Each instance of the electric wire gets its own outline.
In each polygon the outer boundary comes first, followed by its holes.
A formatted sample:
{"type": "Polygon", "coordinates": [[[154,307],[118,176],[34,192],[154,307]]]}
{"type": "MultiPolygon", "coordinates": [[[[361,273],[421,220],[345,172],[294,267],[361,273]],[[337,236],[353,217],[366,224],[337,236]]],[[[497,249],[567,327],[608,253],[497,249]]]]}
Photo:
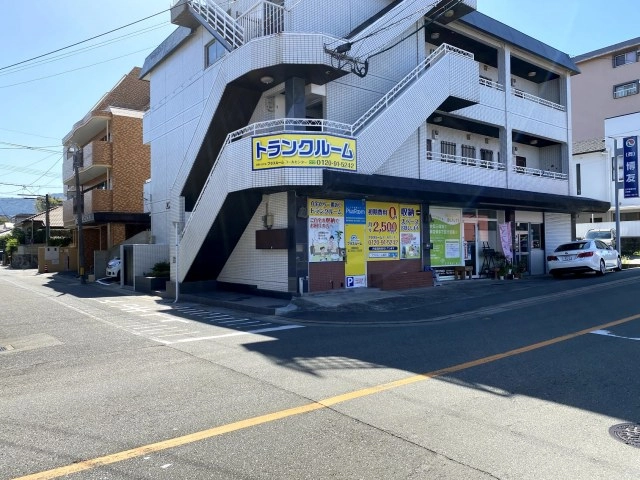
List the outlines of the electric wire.
{"type": "Polygon", "coordinates": [[[89,38],[66,46],[28,59],[9,65],[0,68],[0,72],[1,71],[20,65],[45,57],[53,54],[73,47],[90,41],[131,26],[167,12],[171,9],[166,9],[162,11],[146,17],[142,19],[132,22],[128,24],[94,36],[89,38]]]}
{"type": "Polygon", "coordinates": [[[27,84],[46,79],[51,78],[65,74],[74,72],[88,68],[106,63],[123,58],[142,52],[147,51],[156,47],[146,47],[146,48],[106,60],[92,64],[61,72],[43,77],[33,79],[6,85],[0,85],[0,89],[12,87],[27,84]]]}
{"type": "Polygon", "coordinates": [[[100,48],[137,36],[142,35],[167,26],[167,22],[159,24],[124,35],[93,45],[71,51],[63,54],[40,60],[34,61],[27,65],[23,65],[15,68],[9,69],[3,72],[0,72],[0,76],[10,75],[18,72],[37,67],[83,53],[100,48]]]}

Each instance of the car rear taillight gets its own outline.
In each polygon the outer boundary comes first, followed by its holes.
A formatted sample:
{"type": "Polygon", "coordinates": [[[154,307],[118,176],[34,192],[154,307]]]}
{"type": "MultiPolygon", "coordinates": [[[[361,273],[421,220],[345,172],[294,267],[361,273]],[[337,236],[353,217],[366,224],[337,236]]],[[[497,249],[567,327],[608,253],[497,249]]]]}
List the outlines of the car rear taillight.
{"type": "Polygon", "coordinates": [[[558,259],[558,257],[554,255],[549,255],[551,256],[547,256],[547,261],[557,261],[558,259]]]}
{"type": "Polygon", "coordinates": [[[584,252],[577,255],[578,258],[583,258],[590,257],[594,255],[594,252],[592,251],[587,251],[589,252],[584,252]]]}

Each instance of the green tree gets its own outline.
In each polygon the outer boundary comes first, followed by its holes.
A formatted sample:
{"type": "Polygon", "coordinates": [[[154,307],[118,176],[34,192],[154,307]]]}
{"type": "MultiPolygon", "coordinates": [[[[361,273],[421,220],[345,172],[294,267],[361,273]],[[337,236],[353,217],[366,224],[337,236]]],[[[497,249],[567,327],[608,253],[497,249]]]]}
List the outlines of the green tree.
{"type": "Polygon", "coordinates": [[[17,240],[18,244],[25,244],[26,235],[24,231],[20,228],[19,227],[15,227],[11,232],[11,236],[12,238],[17,240]]]}
{"type": "Polygon", "coordinates": [[[5,255],[9,256],[9,257],[13,255],[14,252],[18,249],[18,245],[20,244],[17,238],[12,237],[7,240],[5,246],[5,255]]]}
{"type": "MultiPolygon", "coordinates": [[[[46,199],[43,195],[36,198],[35,203],[36,211],[39,213],[46,211],[46,199]]],[[[49,209],[62,205],[62,200],[49,195],[49,209]]]]}

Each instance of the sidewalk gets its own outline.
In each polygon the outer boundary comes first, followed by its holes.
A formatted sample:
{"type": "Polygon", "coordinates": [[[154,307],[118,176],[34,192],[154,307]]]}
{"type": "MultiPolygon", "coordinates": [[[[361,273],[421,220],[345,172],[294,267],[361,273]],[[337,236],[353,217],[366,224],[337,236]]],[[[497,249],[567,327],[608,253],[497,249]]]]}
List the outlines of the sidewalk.
{"type": "MultiPolygon", "coordinates": [[[[419,317],[424,319],[441,317],[486,306],[488,297],[494,299],[491,303],[530,297],[535,294],[535,290],[553,283],[548,276],[534,276],[516,280],[473,279],[442,281],[440,286],[404,290],[386,291],[374,288],[339,289],[296,296],[290,299],[263,296],[240,292],[220,291],[211,291],[194,294],[179,294],[178,303],[187,302],[214,306],[264,315],[279,316],[293,320],[323,323],[339,322],[344,323],[345,319],[355,322],[386,322],[393,318],[407,320],[419,317]]],[[[96,282],[86,284],[90,288],[101,288],[124,295],[144,295],[120,284],[101,284],[96,282]]],[[[70,275],[59,275],[58,280],[73,283],[80,282],[77,277],[70,275]]],[[[176,298],[164,292],[158,291],[151,294],[160,297],[169,302],[176,298]]]]}

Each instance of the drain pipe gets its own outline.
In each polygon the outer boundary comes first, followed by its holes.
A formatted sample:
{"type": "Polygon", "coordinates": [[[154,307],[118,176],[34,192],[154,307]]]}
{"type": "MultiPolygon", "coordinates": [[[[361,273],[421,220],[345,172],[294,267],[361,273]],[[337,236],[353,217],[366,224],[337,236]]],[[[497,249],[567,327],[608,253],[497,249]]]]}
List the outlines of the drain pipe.
{"type": "Polygon", "coordinates": [[[177,303],[179,299],[179,239],[179,226],[180,222],[174,222],[175,230],[175,299],[173,303],[177,303]]]}

